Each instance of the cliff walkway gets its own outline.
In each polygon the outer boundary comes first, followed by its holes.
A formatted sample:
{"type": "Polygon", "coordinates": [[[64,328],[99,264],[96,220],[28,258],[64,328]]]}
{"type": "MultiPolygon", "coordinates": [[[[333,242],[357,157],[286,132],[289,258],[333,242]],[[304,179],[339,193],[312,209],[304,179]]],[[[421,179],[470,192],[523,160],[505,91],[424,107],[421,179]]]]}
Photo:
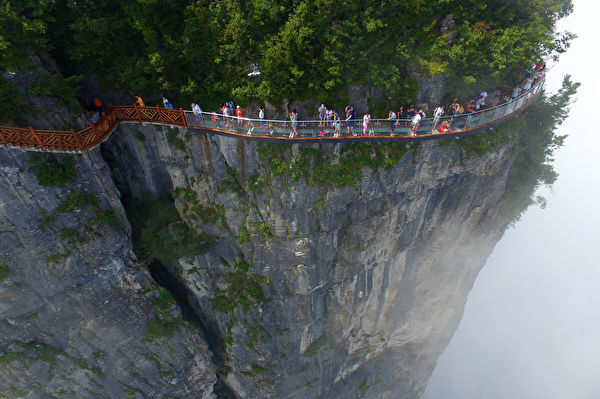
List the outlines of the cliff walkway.
{"type": "Polygon", "coordinates": [[[352,121],[350,134],[346,122],[342,122],[341,135],[336,138],[334,128],[330,123],[322,127],[319,121],[297,121],[293,127],[290,120],[265,120],[231,117],[213,113],[203,113],[197,117],[190,111],[157,107],[121,106],[114,106],[95,123],[79,131],[42,130],[7,126],[0,126],[0,145],[10,148],[19,148],[26,151],[61,152],[66,153],[83,153],[95,147],[107,139],[120,123],[157,124],[187,128],[189,133],[203,133],[224,135],[247,140],[257,140],[275,142],[304,143],[325,142],[369,142],[386,141],[411,142],[462,136],[494,127],[519,114],[540,96],[545,79],[541,79],[528,91],[513,99],[500,105],[473,113],[441,117],[433,131],[434,118],[426,118],[421,121],[418,128],[412,133],[409,121],[390,121],[386,119],[373,119],[368,123],[367,135],[363,135],[363,119],[357,119],[352,121]],[[445,120],[450,130],[440,133],[438,129],[445,120]]]}

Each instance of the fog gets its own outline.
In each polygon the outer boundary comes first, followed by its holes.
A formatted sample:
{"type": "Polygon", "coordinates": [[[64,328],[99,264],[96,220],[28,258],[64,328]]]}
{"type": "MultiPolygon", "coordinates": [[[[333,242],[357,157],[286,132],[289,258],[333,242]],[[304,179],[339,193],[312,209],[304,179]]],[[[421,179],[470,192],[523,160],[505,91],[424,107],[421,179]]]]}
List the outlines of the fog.
{"type": "Polygon", "coordinates": [[[574,81],[582,83],[568,118],[559,129],[558,134],[568,135],[564,147],[555,152],[555,169],[560,176],[551,189],[541,189],[539,193],[548,200],[546,209],[531,206],[512,229],[507,230],[478,277],[468,299],[463,318],[450,344],[440,359],[423,397],[427,399],[452,398],[600,398],[600,263],[598,259],[600,218],[600,133],[595,115],[599,113],[598,51],[600,38],[599,2],[592,0],[574,0],[575,12],[559,25],[561,30],[568,30],[578,35],[571,47],[549,74],[546,90],[552,92],[558,90],[564,74],[571,74],[574,81]]]}

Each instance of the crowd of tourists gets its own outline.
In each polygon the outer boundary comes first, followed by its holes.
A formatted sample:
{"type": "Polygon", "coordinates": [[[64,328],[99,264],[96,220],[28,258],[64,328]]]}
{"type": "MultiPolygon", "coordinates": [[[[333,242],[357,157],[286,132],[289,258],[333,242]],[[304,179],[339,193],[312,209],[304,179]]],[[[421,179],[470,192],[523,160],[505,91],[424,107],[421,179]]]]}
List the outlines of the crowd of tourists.
{"type": "MultiPolygon", "coordinates": [[[[440,105],[433,110],[433,117],[431,125],[431,133],[443,133],[452,132],[455,128],[454,123],[459,115],[466,115],[464,124],[459,130],[468,129],[473,118],[478,112],[496,107],[518,97],[532,88],[546,74],[546,65],[542,63],[533,63],[530,69],[524,71],[522,80],[508,92],[504,95],[499,91],[490,97],[485,89],[475,98],[468,99],[464,107],[456,97],[449,106],[440,105]]],[[[343,134],[358,136],[361,132],[364,136],[376,134],[370,126],[372,118],[370,113],[364,114],[361,119],[357,119],[354,108],[350,105],[345,106],[343,116],[334,108],[328,108],[322,103],[317,110],[319,135],[324,136],[329,134],[329,127],[333,137],[339,137],[343,134]],[[362,121],[362,131],[354,127],[362,121]],[[345,125],[345,132],[342,132],[342,125],[345,125]]],[[[387,116],[389,123],[389,135],[394,136],[398,128],[409,129],[409,134],[414,136],[421,125],[421,121],[427,117],[425,111],[412,104],[406,106],[400,106],[398,110],[390,109],[387,116]]],[[[211,117],[214,122],[220,117],[224,118],[225,126],[241,127],[251,119],[245,118],[241,106],[229,100],[215,113],[211,113],[211,117]]],[[[291,129],[288,138],[298,137],[298,113],[295,108],[288,115],[291,129]]],[[[267,129],[272,126],[265,121],[265,109],[258,107],[258,125],[252,127],[250,133],[256,127],[267,129]]],[[[193,114],[198,123],[202,123],[202,110],[198,104],[192,102],[191,109],[193,114]]],[[[162,100],[164,108],[174,108],[164,95],[162,100]]],[[[144,106],[143,100],[136,94],[136,105],[144,106]]]]}

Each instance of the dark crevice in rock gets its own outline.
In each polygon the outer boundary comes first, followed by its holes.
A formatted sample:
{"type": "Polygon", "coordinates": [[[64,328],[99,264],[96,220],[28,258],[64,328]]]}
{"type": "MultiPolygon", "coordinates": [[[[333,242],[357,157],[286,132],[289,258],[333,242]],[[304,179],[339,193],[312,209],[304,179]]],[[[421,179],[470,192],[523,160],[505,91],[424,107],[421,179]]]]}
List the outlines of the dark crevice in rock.
{"type": "Polygon", "coordinates": [[[156,260],[146,266],[155,282],[170,292],[175,300],[182,314],[182,317],[187,321],[198,327],[202,327],[202,322],[191,305],[188,298],[187,287],[159,261],[156,260]]]}
{"type": "MultiPolygon", "coordinates": [[[[157,259],[147,265],[151,276],[156,283],[169,291],[175,300],[182,314],[183,318],[199,329],[212,354],[212,361],[218,369],[217,376],[217,382],[214,387],[214,391],[219,399],[237,399],[237,397],[222,379],[227,373],[226,368],[224,338],[217,324],[209,319],[206,315],[201,304],[197,302],[196,297],[171,269],[157,259]]],[[[109,166],[111,171],[111,175],[114,182],[121,194],[121,201],[126,212],[134,201],[134,194],[128,184],[128,177],[121,173],[118,160],[114,151],[103,144],[101,148],[101,155],[109,166]]],[[[132,224],[132,237],[139,235],[132,224]]]]}
{"type": "Polygon", "coordinates": [[[207,319],[201,314],[197,314],[197,307],[192,303],[194,296],[189,290],[170,269],[157,260],[147,265],[150,273],[155,282],[170,292],[175,300],[182,314],[183,318],[198,328],[199,328],[213,355],[213,361],[219,370],[217,383],[214,388],[216,394],[219,399],[238,399],[235,395],[222,379],[220,375],[224,373],[225,355],[223,339],[217,331],[204,321],[207,319]]]}
{"type": "Polygon", "coordinates": [[[199,309],[198,304],[193,303],[194,299],[194,295],[189,290],[186,285],[179,280],[176,275],[159,261],[156,260],[147,266],[153,279],[162,287],[166,289],[171,293],[182,313],[182,317],[200,329],[213,354],[213,361],[220,370],[224,367],[225,361],[225,354],[223,338],[216,327],[211,325],[205,316],[199,309]]]}

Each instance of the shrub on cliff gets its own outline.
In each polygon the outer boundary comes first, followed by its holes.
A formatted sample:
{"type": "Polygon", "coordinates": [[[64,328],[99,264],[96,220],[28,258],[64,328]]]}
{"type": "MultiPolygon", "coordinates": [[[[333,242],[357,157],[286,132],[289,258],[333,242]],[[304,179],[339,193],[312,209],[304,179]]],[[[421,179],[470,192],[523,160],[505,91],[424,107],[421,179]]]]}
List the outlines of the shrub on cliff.
{"type": "Polygon", "coordinates": [[[167,264],[181,258],[193,256],[204,253],[208,250],[211,244],[211,238],[205,234],[199,234],[185,224],[178,213],[171,198],[167,197],[147,198],[143,200],[136,200],[127,207],[127,214],[133,229],[134,250],[142,262],[150,262],[155,259],[167,264]]]}
{"type": "Polygon", "coordinates": [[[50,187],[59,187],[75,179],[75,159],[71,156],[65,156],[60,162],[55,156],[48,154],[41,154],[37,153],[32,155],[29,161],[29,171],[33,173],[40,185],[50,187]]]}
{"type": "Polygon", "coordinates": [[[0,97],[2,100],[0,103],[0,122],[6,123],[13,122],[20,124],[23,122],[20,116],[25,107],[23,96],[19,89],[10,81],[6,79],[0,78],[0,97]]]}

